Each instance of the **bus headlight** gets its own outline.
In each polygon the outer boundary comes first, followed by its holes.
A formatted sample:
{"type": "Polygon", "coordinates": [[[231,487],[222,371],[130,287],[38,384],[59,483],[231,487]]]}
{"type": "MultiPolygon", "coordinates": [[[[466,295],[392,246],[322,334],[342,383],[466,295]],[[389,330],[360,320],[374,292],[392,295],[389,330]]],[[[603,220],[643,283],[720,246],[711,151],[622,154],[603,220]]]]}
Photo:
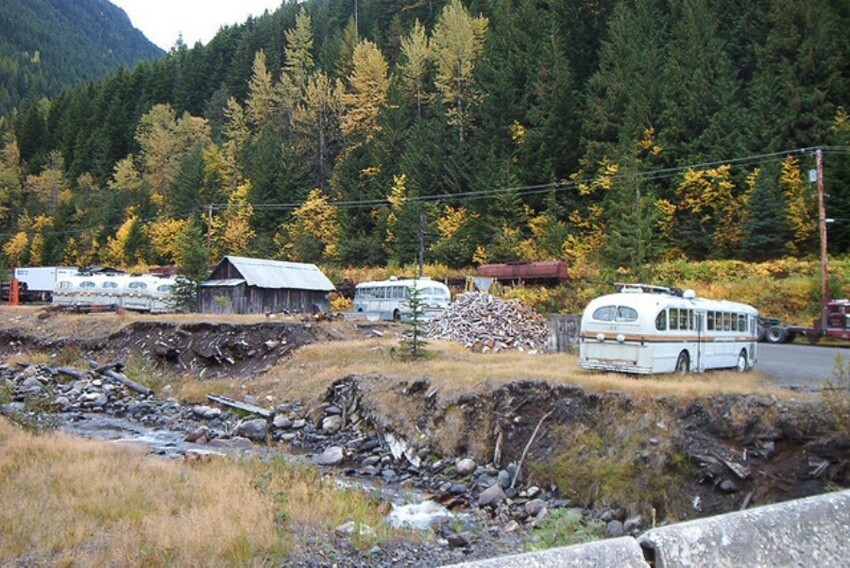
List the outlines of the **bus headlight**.
{"type": "Polygon", "coordinates": [[[620,343],[622,343],[625,341],[625,337],[623,334],[619,334],[616,336],[616,340],[620,343]]]}
{"type": "Polygon", "coordinates": [[[601,342],[605,340],[605,336],[604,333],[599,333],[596,335],[596,339],[601,342]]]}

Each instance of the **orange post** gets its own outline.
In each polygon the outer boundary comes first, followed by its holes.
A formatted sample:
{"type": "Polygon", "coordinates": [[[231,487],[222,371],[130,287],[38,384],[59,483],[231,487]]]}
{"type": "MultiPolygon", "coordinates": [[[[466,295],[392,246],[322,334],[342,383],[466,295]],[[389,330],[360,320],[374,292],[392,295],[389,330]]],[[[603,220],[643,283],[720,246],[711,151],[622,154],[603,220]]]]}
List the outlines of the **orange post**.
{"type": "Polygon", "coordinates": [[[16,279],[12,278],[10,284],[9,295],[9,299],[8,304],[11,306],[17,306],[19,303],[19,283],[16,279]]]}

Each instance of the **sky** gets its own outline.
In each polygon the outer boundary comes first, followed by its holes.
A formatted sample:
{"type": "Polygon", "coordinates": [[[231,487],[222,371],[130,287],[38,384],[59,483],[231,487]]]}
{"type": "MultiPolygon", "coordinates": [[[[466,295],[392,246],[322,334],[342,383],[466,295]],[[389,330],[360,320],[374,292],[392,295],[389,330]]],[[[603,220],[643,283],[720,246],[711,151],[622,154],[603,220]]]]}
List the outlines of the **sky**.
{"type": "Polygon", "coordinates": [[[266,9],[272,12],[282,5],[282,0],[111,0],[112,3],[122,8],[128,15],[134,27],[142,31],[148,39],[166,51],[173,47],[178,37],[182,33],[183,41],[191,48],[198,40],[205,44],[216,34],[220,27],[244,22],[250,16],[261,16],[266,9]]]}

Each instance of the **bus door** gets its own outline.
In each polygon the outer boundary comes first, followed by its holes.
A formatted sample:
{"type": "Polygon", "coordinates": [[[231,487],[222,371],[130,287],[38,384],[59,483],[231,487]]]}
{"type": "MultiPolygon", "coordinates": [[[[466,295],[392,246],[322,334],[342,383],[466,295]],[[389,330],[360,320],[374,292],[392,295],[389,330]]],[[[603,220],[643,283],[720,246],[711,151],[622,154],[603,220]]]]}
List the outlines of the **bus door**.
{"type": "Polygon", "coordinates": [[[705,370],[706,364],[705,359],[706,355],[705,351],[704,332],[704,320],[705,322],[704,312],[698,312],[694,311],[694,324],[697,336],[696,349],[695,370],[701,372],[705,370]]]}

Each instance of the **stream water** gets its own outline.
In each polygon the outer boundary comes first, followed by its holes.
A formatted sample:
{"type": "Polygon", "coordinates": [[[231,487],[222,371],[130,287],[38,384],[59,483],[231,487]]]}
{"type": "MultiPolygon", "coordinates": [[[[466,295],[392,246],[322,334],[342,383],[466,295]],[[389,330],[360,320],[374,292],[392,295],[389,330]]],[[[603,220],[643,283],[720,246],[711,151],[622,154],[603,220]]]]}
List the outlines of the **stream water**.
{"type": "MultiPolygon", "coordinates": [[[[151,428],[130,420],[96,413],[64,413],[58,415],[61,431],[72,435],[124,444],[146,445],[152,454],[171,459],[180,459],[188,452],[206,452],[251,453],[262,456],[277,456],[296,463],[310,463],[309,454],[294,454],[256,445],[249,448],[226,448],[186,442],[184,432],[158,428],[151,428]]],[[[425,498],[421,492],[411,489],[402,489],[395,485],[386,485],[377,480],[366,478],[345,477],[335,473],[336,485],[343,487],[352,487],[380,495],[381,499],[388,501],[393,507],[385,522],[397,527],[406,526],[427,531],[435,522],[458,517],[440,504],[425,498]]],[[[468,520],[467,514],[459,517],[468,520]]]]}

